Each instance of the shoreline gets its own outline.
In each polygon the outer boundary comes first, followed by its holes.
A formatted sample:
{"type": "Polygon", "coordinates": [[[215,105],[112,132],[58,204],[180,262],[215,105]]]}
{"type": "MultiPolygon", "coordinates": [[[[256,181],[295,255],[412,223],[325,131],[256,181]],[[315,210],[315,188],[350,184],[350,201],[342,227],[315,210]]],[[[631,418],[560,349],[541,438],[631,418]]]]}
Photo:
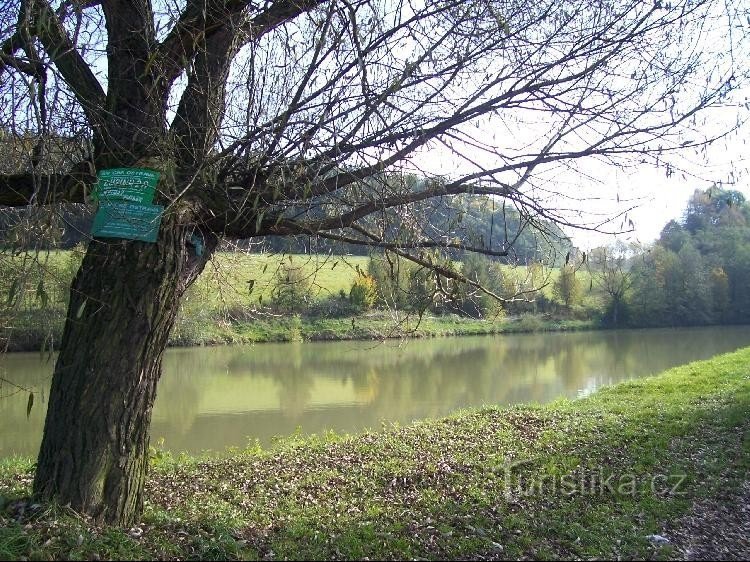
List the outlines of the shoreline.
{"type": "MultiPolygon", "coordinates": [[[[207,347],[226,345],[319,341],[377,341],[397,339],[420,339],[455,336],[490,335],[523,333],[604,330],[609,329],[592,320],[546,319],[541,315],[495,320],[476,319],[454,315],[425,316],[417,324],[415,315],[402,317],[399,323],[382,311],[366,315],[335,317],[309,317],[297,315],[284,317],[245,319],[231,321],[190,317],[180,319],[173,329],[168,344],[168,348],[207,347]]],[[[54,351],[61,337],[63,320],[53,318],[51,324],[16,328],[5,341],[0,340],[0,348],[7,352],[49,352],[50,348],[54,351]]]]}
{"type": "MultiPolygon", "coordinates": [[[[364,315],[335,317],[318,317],[301,315],[248,318],[231,321],[191,317],[180,319],[173,330],[167,348],[208,347],[272,343],[339,341],[382,341],[398,339],[421,339],[489,335],[596,331],[701,328],[742,326],[744,324],[724,324],[681,326],[633,326],[615,327],[603,325],[598,320],[581,320],[566,318],[553,318],[543,315],[526,315],[495,320],[479,319],[454,315],[424,316],[418,325],[414,314],[400,319],[406,326],[401,325],[383,310],[364,315]]],[[[62,319],[52,317],[52,326],[22,327],[4,341],[0,339],[0,350],[7,352],[43,352],[56,351],[62,330],[62,319]]]]}

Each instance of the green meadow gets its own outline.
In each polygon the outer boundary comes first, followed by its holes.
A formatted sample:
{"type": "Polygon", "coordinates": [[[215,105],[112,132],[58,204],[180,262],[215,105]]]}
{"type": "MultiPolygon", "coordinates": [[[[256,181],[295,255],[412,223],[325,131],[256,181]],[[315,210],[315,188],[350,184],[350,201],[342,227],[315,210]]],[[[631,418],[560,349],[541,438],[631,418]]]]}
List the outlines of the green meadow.
{"type": "MultiPolygon", "coordinates": [[[[377,339],[397,337],[426,337],[527,331],[588,329],[596,327],[596,322],[585,315],[555,318],[527,315],[512,318],[495,314],[482,318],[473,318],[452,314],[419,314],[382,307],[365,312],[352,310],[347,304],[350,289],[359,272],[367,272],[369,260],[366,256],[267,254],[236,252],[219,252],[209,263],[200,277],[188,290],[183,300],[179,316],[171,336],[170,345],[184,346],[283,341],[351,339],[377,339]],[[275,310],[271,304],[279,276],[290,269],[294,270],[310,286],[309,300],[297,314],[275,310]]],[[[0,337],[9,350],[46,351],[59,343],[65,316],[69,286],[82,257],[81,250],[12,255],[4,254],[0,259],[0,294],[6,295],[0,313],[5,318],[4,329],[0,337]]],[[[581,283],[586,289],[580,310],[595,310],[601,306],[601,296],[590,290],[592,285],[587,272],[580,270],[581,283]]],[[[552,285],[560,272],[553,269],[547,271],[541,293],[551,300],[553,294],[552,285]]],[[[504,266],[504,270],[520,279],[528,277],[524,266],[504,266]]]]}

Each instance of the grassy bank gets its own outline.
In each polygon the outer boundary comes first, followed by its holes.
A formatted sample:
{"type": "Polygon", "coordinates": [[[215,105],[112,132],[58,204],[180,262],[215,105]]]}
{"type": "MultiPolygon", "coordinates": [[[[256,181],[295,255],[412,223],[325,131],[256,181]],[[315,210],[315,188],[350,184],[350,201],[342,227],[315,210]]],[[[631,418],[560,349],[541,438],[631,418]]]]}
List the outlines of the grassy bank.
{"type": "Polygon", "coordinates": [[[338,317],[282,316],[260,315],[237,319],[202,320],[200,316],[184,319],[175,329],[171,336],[170,345],[181,346],[298,341],[362,340],[412,337],[418,338],[546,331],[571,331],[600,328],[595,321],[547,319],[541,316],[526,316],[522,318],[475,319],[453,315],[432,316],[427,314],[420,318],[416,314],[392,313],[385,311],[377,311],[368,314],[338,317]]]}
{"type": "MultiPolygon", "coordinates": [[[[250,312],[234,316],[218,315],[207,309],[180,318],[170,336],[169,345],[175,347],[303,341],[364,340],[376,340],[392,338],[415,338],[551,331],[568,331],[600,329],[598,322],[590,320],[556,319],[538,315],[528,315],[518,318],[475,319],[451,314],[439,316],[408,314],[402,312],[376,311],[364,314],[332,317],[322,317],[303,315],[286,315],[263,312],[250,312]]],[[[35,351],[55,349],[61,338],[65,314],[61,311],[38,311],[17,314],[12,328],[7,329],[8,340],[0,343],[5,351],[35,351]]]]}
{"type": "Polygon", "coordinates": [[[561,401],[543,407],[531,406],[463,412],[448,418],[352,436],[328,435],[310,439],[288,438],[270,450],[238,450],[225,459],[176,458],[154,450],[143,523],[133,529],[100,529],[59,507],[33,507],[13,499],[28,495],[33,470],[26,460],[4,461],[0,467],[0,493],[5,498],[0,525],[0,557],[15,559],[167,558],[171,559],[400,558],[644,558],[666,558],[681,555],[676,537],[685,535],[681,518],[697,505],[717,499],[730,511],[750,468],[750,348],[670,370],[659,376],[618,385],[577,401],[561,401]],[[671,541],[654,540],[655,533],[671,541]]]}

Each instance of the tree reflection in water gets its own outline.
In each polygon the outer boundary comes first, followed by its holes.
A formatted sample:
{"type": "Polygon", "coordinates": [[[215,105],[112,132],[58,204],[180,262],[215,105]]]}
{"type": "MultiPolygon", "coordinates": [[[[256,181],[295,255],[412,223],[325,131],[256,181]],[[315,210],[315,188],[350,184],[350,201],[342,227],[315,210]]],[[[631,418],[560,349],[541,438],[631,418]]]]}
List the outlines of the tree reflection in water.
{"type": "MultiPolygon", "coordinates": [[[[326,430],[353,431],[379,427],[382,420],[407,423],[415,419],[445,415],[459,408],[495,404],[504,405],[522,402],[546,402],[562,396],[575,397],[621,380],[656,373],[673,366],[750,345],[750,331],[745,327],[534,334],[491,337],[446,338],[399,343],[341,342],[282,344],[169,350],[164,360],[165,373],[159,385],[153,417],[153,440],[164,437],[166,448],[178,451],[221,451],[230,446],[244,446],[256,439],[267,445],[275,435],[289,435],[299,426],[305,434],[326,430]]],[[[40,400],[26,419],[26,394],[0,400],[3,430],[0,434],[0,456],[33,455],[39,446],[46,404],[40,400]]],[[[20,382],[35,389],[40,399],[48,388],[51,364],[40,362],[38,354],[10,354],[1,359],[0,367],[20,382]]]]}

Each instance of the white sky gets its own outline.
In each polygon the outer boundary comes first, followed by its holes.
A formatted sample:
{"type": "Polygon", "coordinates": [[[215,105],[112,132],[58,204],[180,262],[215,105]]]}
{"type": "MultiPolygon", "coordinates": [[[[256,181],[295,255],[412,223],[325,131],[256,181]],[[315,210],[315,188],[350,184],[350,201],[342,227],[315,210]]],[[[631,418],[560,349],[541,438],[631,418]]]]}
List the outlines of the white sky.
{"type": "MultiPolygon", "coordinates": [[[[750,178],[747,174],[749,161],[746,155],[749,145],[750,125],[746,124],[742,128],[725,139],[716,142],[708,148],[707,161],[697,158],[691,150],[686,153],[688,171],[694,173],[693,177],[677,172],[667,179],[665,170],[646,166],[629,175],[615,168],[611,168],[603,174],[597,174],[601,183],[599,187],[602,194],[609,194],[609,200],[600,202],[600,208],[613,214],[625,210],[634,204],[638,206],[627,215],[634,222],[634,232],[618,235],[621,240],[649,243],[658,238],[663,227],[671,220],[680,218],[690,197],[696,189],[705,190],[721,180],[723,188],[741,191],[750,201],[750,178]],[[729,175],[734,171],[734,183],[729,175]],[[617,203],[617,194],[622,202],[617,203]]],[[[616,236],[565,229],[579,248],[586,249],[614,242],[616,236]]],[[[619,220],[614,226],[619,227],[619,220]]]]}
{"type": "MultiPolygon", "coordinates": [[[[543,188],[559,192],[564,196],[557,199],[557,205],[572,210],[565,214],[572,222],[590,224],[633,210],[604,227],[606,231],[630,230],[628,219],[633,221],[634,231],[615,235],[565,227],[563,229],[573,240],[574,244],[583,250],[614,243],[616,239],[647,244],[658,238],[663,227],[672,219],[680,219],[689,199],[696,189],[706,190],[719,181],[722,187],[741,191],[750,201],[750,177],[748,171],[750,160],[746,155],[750,142],[750,123],[745,123],[742,127],[707,147],[705,152],[687,149],[671,160],[679,168],[667,179],[665,167],[657,168],[646,164],[635,167],[628,171],[587,158],[573,161],[570,166],[576,170],[547,173],[543,188]]],[[[434,147],[420,152],[414,162],[424,171],[448,175],[473,172],[445,148],[434,147]]],[[[745,116],[744,108],[739,106],[720,108],[716,114],[707,113],[702,133],[716,135],[729,122],[718,118],[729,117],[730,122],[745,116]]],[[[491,160],[483,159],[482,165],[493,168],[491,160]]],[[[737,94],[734,99],[743,99],[746,90],[737,94]]],[[[486,126],[491,129],[491,120],[486,126]]]]}
{"type": "MultiPolygon", "coordinates": [[[[667,180],[663,172],[652,170],[645,170],[627,177],[614,171],[614,177],[606,183],[606,189],[630,197],[641,199],[637,207],[628,215],[634,222],[635,231],[617,236],[624,241],[635,241],[643,243],[653,242],[659,235],[665,224],[673,219],[679,219],[684,211],[690,197],[696,189],[705,189],[711,186],[711,182],[703,182],[692,179],[685,180],[676,174],[667,180]]],[[[565,229],[573,239],[575,244],[584,249],[610,243],[616,240],[615,236],[565,229]]],[[[736,184],[723,187],[740,191],[750,200],[750,190],[747,180],[742,179],[736,184]]],[[[608,204],[613,211],[626,210],[625,204],[618,204],[615,199],[608,204]]]]}

